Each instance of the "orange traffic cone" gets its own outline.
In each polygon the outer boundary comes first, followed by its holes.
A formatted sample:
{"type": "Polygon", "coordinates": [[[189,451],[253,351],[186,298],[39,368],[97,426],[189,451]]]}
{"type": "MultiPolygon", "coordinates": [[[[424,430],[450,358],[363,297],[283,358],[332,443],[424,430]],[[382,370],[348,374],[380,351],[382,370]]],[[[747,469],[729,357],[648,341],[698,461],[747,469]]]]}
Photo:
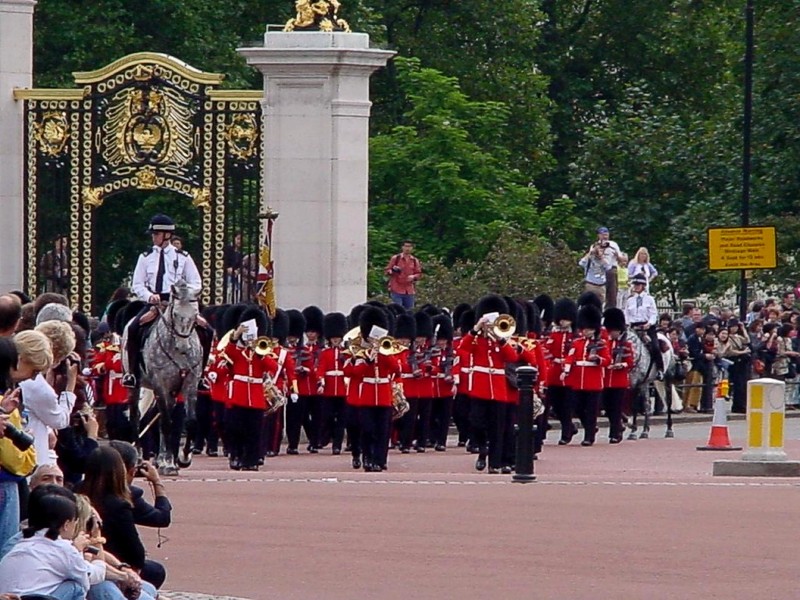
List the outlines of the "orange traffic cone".
{"type": "Polygon", "coordinates": [[[736,447],[732,446],[729,435],[725,399],[728,393],[729,385],[728,380],[722,380],[717,387],[716,397],[714,403],[714,411],[711,429],[709,439],[706,446],[698,446],[696,450],[704,450],[727,451],[742,450],[742,447],[736,447]]]}

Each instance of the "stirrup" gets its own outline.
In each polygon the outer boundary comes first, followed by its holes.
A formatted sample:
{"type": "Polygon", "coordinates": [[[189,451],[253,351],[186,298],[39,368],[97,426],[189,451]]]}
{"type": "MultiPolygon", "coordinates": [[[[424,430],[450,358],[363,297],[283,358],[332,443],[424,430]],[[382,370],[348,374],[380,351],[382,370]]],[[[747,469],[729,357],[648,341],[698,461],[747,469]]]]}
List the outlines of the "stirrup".
{"type": "Polygon", "coordinates": [[[122,386],[128,388],[135,388],[137,383],[136,376],[131,373],[123,375],[121,383],[122,386]]]}

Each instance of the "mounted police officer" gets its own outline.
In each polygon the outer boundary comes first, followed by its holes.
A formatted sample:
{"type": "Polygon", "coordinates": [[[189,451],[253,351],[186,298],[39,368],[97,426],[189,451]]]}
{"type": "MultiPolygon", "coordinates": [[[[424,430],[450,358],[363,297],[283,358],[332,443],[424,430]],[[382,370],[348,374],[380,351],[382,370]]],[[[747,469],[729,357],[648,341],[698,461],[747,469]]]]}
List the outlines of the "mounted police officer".
{"type": "MultiPolygon", "coordinates": [[[[176,227],[174,221],[166,215],[158,214],[151,219],[147,233],[151,234],[153,247],[139,256],[132,280],[132,291],[141,299],[152,305],[156,306],[169,300],[171,286],[180,280],[184,280],[192,290],[200,291],[202,284],[200,275],[192,258],[185,250],[179,250],[171,243],[176,227]]],[[[141,326],[151,323],[158,313],[153,306],[147,306],[127,325],[127,351],[129,372],[123,377],[123,385],[127,387],[135,387],[139,373],[139,359],[141,344],[141,326]]],[[[202,327],[197,329],[206,356],[209,342],[202,327]]]]}

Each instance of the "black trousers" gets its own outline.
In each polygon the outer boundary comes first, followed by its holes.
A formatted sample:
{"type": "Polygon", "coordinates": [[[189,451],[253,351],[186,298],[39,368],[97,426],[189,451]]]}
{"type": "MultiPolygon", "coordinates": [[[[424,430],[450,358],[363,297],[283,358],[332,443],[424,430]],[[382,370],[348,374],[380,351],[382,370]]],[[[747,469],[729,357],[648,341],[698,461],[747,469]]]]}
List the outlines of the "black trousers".
{"type": "Polygon", "coordinates": [[[106,424],[107,433],[110,440],[119,440],[131,442],[133,441],[130,421],[126,413],[128,406],[127,404],[107,404],[105,408],[106,424]]]}
{"type": "Polygon", "coordinates": [[[584,441],[595,442],[597,426],[597,417],[601,395],[601,391],[595,391],[573,390],[575,401],[576,411],[584,430],[584,441]]]}
{"type": "Polygon", "coordinates": [[[502,467],[513,467],[516,462],[517,422],[518,424],[519,405],[509,403],[506,408],[505,415],[503,437],[503,444],[502,467]]]}
{"type": "Polygon", "coordinates": [[[465,444],[469,441],[470,431],[470,398],[465,394],[459,392],[454,399],[452,411],[454,422],[458,432],[458,442],[465,444]]]}
{"type": "Polygon", "coordinates": [[[284,413],[285,407],[282,407],[264,418],[262,424],[262,431],[260,447],[260,455],[265,457],[268,453],[271,455],[279,455],[284,431],[284,413]]]}
{"type": "Polygon", "coordinates": [[[419,409],[419,398],[407,398],[409,409],[397,422],[398,438],[398,443],[400,448],[410,448],[413,442],[416,428],[417,416],[419,409]]]}
{"type": "MultiPolygon", "coordinates": [[[[176,403],[171,416],[172,427],[171,428],[171,437],[166,442],[171,450],[177,457],[185,419],[185,408],[183,403],[176,403]]],[[[148,459],[157,456],[160,449],[160,445],[163,441],[160,438],[160,418],[152,424],[140,441],[143,458],[148,459]]],[[[146,427],[158,413],[158,409],[154,406],[141,417],[141,427],[146,427]]]]}
{"type": "Polygon", "coordinates": [[[256,466],[260,457],[260,441],[264,411],[259,409],[236,406],[231,406],[226,411],[226,436],[230,458],[239,461],[242,467],[256,466]]]}
{"type": "Polygon", "coordinates": [[[471,441],[478,446],[480,454],[488,457],[489,467],[498,469],[502,467],[504,436],[506,424],[506,413],[510,404],[491,400],[472,398],[471,404],[470,419],[472,430],[471,441]]]}
{"type": "Polygon", "coordinates": [[[166,579],[166,571],[164,566],[160,563],[146,558],[143,567],[140,573],[140,577],[151,584],[158,589],[160,589],[166,579]]]}
{"type": "Polygon", "coordinates": [[[310,446],[317,447],[319,442],[318,427],[321,419],[319,413],[320,404],[318,396],[299,396],[297,402],[293,402],[290,398],[286,406],[286,432],[288,443],[288,447],[292,449],[297,449],[299,444],[301,428],[304,429],[310,446]],[[316,416],[315,420],[312,418],[316,416]]]}
{"type": "Polygon", "coordinates": [[[451,418],[453,403],[453,398],[449,396],[447,397],[432,399],[431,424],[431,438],[435,445],[446,446],[451,418]]]}
{"type": "Polygon", "coordinates": [[[357,458],[361,457],[362,453],[360,417],[360,408],[347,404],[345,406],[345,426],[347,434],[348,443],[352,457],[357,458]]]}
{"type": "Polygon", "coordinates": [[[609,421],[609,438],[622,439],[624,431],[623,417],[622,412],[622,404],[627,390],[624,388],[605,388],[602,393],[602,398],[603,408],[609,421]]]}
{"type": "Polygon", "coordinates": [[[361,430],[361,443],[364,456],[364,463],[385,467],[387,463],[390,430],[391,424],[392,407],[359,407],[358,411],[361,430]]]}
{"type": "Polygon", "coordinates": [[[736,358],[733,365],[730,367],[729,371],[732,399],[732,411],[738,413],[745,413],[747,404],[747,386],[750,357],[748,356],[744,358],[736,358]]]}
{"type": "Polygon", "coordinates": [[[547,391],[553,409],[561,425],[561,440],[570,441],[576,432],[572,419],[574,411],[574,398],[573,391],[569,388],[565,386],[550,386],[547,391]]]}
{"type": "Polygon", "coordinates": [[[319,442],[321,447],[327,444],[329,440],[332,444],[333,449],[341,449],[344,437],[345,425],[345,397],[330,397],[324,396],[320,398],[321,412],[321,426],[319,436],[319,442]]]}
{"type": "Polygon", "coordinates": [[[208,450],[216,450],[218,445],[217,433],[214,427],[213,418],[213,403],[209,393],[198,392],[196,408],[197,424],[197,433],[193,443],[194,449],[202,451],[206,446],[208,450]]]}

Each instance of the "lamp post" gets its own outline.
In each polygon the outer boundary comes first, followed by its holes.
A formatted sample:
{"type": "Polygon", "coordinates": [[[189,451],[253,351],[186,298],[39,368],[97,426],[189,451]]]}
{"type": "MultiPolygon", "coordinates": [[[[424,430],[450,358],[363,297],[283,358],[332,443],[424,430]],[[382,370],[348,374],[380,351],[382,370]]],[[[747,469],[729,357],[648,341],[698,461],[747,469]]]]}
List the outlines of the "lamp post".
{"type": "Polygon", "coordinates": [[[517,381],[519,393],[518,434],[517,440],[515,473],[512,478],[513,482],[522,483],[534,482],[536,478],[534,474],[534,425],[533,402],[533,389],[538,372],[535,368],[528,366],[517,367],[517,381]]]}
{"type": "MultiPolygon", "coordinates": [[[[741,227],[749,227],[750,182],[751,170],[751,147],[753,68],[754,54],[754,0],[747,0],[745,11],[745,34],[746,40],[744,64],[744,92],[743,137],[742,188],[741,227]]],[[[748,301],[747,303],[748,285],[746,271],[740,270],[740,319],[745,319],[747,312],[748,301]]]]}

